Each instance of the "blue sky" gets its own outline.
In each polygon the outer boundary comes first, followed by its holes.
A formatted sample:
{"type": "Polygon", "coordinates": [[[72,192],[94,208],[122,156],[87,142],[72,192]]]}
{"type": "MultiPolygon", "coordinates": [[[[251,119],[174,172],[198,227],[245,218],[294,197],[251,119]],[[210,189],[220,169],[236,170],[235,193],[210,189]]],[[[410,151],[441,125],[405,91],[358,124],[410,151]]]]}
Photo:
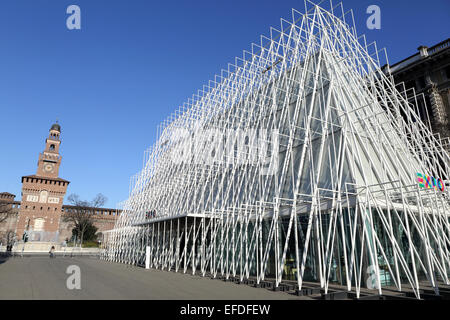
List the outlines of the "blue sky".
{"type": "MultiPolygon", "coordinates": [[[[129,177],[141,169],[144,150],[154,143],[158,124],[237,56],[253,42],[259,42],[259,34],[267,34],[270,26],[278,27],[281,16],[289,20],[291,7],[303,12],[303,1],[279,0],[200,0],[180,1],[108,0],[0,0],[0,186],[0,191],[13,192],[20,200],[21,176],[36,173],[38,154],[44,149],[44,141],[53,122],[58,118],[62,128],[62,164],[59,176],[71,181],[67,194],[78,193],[82,199],[90,199],[100,192],[109,198],[107,206],[112,207],[128,196],[129,177]],[[66,9],[71,3],[81,7],[82,30],[67,30],[66,25],[66,9]]],[[[353,9],[358,33],[365,33],[369,41],[377,41],[378,47],[387,47],[390,63],[395,62],[415,53],[420,44],[431,46],[450,37],[450,0],[391,0],[387,1],[343,0],[345,9],[353,9]],[[368,30],[366,9],[371,3],[381,7],[381,30],[368,30]]]]}

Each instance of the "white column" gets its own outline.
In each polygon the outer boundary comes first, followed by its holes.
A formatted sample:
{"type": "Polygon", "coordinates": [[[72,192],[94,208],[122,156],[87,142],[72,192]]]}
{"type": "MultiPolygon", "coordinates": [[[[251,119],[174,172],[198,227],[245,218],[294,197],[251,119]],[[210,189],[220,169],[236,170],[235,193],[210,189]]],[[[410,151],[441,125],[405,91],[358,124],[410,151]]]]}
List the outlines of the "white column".
{"type": "Polygon", "coordinates": [[[150,246],[146,246],[146,253],[145,268],[148,269],[150,268],[150,246]]]}

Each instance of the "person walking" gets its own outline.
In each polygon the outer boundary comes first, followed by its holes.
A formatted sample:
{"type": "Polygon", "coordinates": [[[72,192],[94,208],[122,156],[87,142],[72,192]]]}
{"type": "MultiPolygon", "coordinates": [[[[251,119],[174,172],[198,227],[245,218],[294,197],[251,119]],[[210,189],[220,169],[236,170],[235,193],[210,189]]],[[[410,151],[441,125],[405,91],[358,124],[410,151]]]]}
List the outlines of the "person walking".
{"type": "Polygon", "coordinates": [[[54,254],[55,248],[56,247],[52,246],[49,252],[50,256],[50,258],[54,258],[54,254]]]}

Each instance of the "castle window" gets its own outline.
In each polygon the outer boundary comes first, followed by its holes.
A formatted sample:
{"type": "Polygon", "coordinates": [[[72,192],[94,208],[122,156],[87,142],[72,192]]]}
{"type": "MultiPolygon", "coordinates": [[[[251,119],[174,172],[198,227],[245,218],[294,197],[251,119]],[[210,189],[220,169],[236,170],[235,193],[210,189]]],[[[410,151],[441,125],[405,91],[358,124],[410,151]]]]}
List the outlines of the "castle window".
{"type": "Polygon", "coordinates": [[[49,150],[51,151],[55,150],[55,145],[53,144],[51,144],[49,150]]]}
{"type": "Polygon", "coordinates": [[[39,200],[39,202],[43,203],[47,203],[48,195],[48,191],[44,190],[43,189],[40,193],[39,200]]]}
{"type": "Polygon", "coordinates": [[[34,220],[34,231],[42,231],[44,230],[45,220],[46,219],[40,218],[34,220]]]}

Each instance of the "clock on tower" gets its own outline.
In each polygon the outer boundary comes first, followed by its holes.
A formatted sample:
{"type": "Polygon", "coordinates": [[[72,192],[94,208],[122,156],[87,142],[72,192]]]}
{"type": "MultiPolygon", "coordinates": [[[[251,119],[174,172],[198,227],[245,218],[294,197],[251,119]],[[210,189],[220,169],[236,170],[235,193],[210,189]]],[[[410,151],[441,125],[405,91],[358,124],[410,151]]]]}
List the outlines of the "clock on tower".
{"type": "Polygon", "coordinates": [[[49,135],[45,141],[45,150],[39,155],[37,172],[36,175],[22,176],[22,198],[16,232],[19,239],[21,239],[24,233],[30,236],[29,241],[35,241],[54,242],[58,241],[59,231],[59,225],[63,201],[69,182],[69,181],[59,178],[59,169],[61,162],[61,155],[59,155],[61,127],[57,122],[50,127],[49,135]]]}

